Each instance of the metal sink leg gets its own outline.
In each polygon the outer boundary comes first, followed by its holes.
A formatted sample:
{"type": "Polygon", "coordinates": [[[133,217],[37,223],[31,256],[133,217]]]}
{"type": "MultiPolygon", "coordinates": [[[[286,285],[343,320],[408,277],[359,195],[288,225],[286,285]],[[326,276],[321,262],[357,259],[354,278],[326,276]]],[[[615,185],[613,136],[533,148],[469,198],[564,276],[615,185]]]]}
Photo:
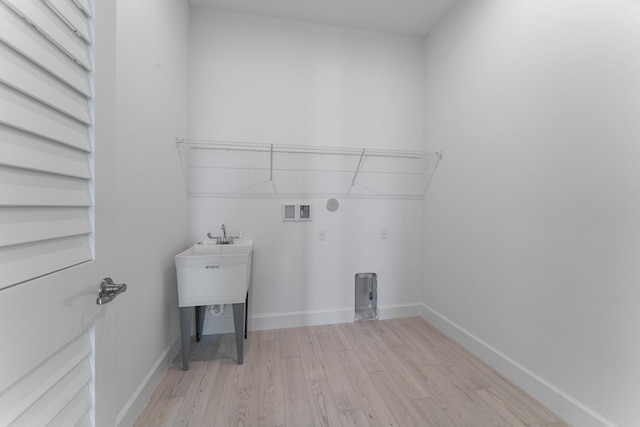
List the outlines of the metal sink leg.
{"type": "Polygon", "coordinates": [[[180,307],[181,336],[182,346],[182,354],[183,370],[187,371],[189,368],[190,344],[191,338],[191,325],[192,319],[193,307],[180,307]]]}
{"type": "Polygon", "coordinates": [[[235,334],[237,354],[237,360],[239,365],[243,364],[243,357],[244,327],[243,323],[245,318],[245,303],[233,303],[232,306],[235,334]]]}

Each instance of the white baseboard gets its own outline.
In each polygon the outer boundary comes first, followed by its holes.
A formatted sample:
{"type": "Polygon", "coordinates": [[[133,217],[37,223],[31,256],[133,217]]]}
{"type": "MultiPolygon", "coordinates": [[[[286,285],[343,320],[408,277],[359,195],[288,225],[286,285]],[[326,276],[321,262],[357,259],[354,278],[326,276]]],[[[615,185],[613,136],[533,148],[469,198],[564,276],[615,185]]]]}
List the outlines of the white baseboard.
{"type": "MultiPolygon", "coordinates": [[[[342,308],[333,310],[288,312],[282,313],[265,313],[250,315],[248,322],[248,330],[261,330],[330,324],[354,322],[354,308],[342,308]]],[[[223,315],[218,317],[204,316],[203,335],[229,333],[233,333],[234,325],[231,310],[225,309],[223,315]]],[[[421,316],[421,304],[404,304],[400,305],[379,306],[379,319],[385,319],[405,317],[421,316]]]]}
{"type": "Polygon", "coordinates": [[[170,363],[174,360],[181,348],[181,341],[179,335],[174,343],[163,352],[138,387],[116,418],[116,426],[133,426],[153,393],[160,383],[170,363]]]}
{"type": "Polygon", "coordinates": [[[249,318],[248,325],[249,330],[261,330],[285,328],[304,326],[313,326],[327,324],[354,322],[354,313],[353,309],[338,309],[337,310],[315,311],[262,314],[256,314],[249,318]]]}
{"type": "Polygon", "coordinates": [[[379,319],[389,319],[420,316],[422,311],[422,304],[405,304],[403,305],[383,306],[379,307],[379,319]]]}
{"type": "MultiPolygon", "coordinates": [[[[344,308],[335,310],[298,312],[267,314],[258,314],[249,318],[249,330],[260,330],[284,328],[304,326],[312,326],[328,324],[347,323],[354,321],[354,308],[344,308]]],[[[418,304],[408,304],[404,305],[379,306],[379,318],[384,319],[404,317],[419,316],[421,312],[421,306],[418,304]]]]}
{"type": "Polygon", "coordinates": [[[616,427],[616,425],[595,411],[580,402],[517,362],[436,311],[422,303],[421,316],[430,323],[440,329],[448,336],[470,351],[565,420],[574,426],[587,427],[616,427]]]}

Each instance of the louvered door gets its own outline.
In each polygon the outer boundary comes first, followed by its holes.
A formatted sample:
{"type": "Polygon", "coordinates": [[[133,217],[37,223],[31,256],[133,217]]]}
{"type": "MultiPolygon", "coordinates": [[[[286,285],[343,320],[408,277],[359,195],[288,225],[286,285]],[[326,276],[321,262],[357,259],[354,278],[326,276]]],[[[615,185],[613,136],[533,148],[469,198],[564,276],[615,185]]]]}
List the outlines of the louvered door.
{"type": "Polygon", "coordinates": [[[96,304],[98,286],[104,277],[110,276],[119,281],[113,269],[114,237],[113,198],[115,103],[113,91],[115,79],[115,1],[63,0],[0,0],[0,426],[106,426],[115,424],[113,347],[115,331],[110,328],[113,308],[96,304]]]}

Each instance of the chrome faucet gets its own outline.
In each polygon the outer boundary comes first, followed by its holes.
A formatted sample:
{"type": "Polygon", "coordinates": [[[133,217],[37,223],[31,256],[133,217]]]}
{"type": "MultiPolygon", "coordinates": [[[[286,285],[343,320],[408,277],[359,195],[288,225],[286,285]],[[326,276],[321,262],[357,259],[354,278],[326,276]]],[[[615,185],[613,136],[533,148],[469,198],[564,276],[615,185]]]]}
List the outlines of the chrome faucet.
{"type": "Polygon", "coordinates": [[[238,239],[242,237],[242,233],[240,233],[236,236],[227,236],[226,228],[224,224],[222,224],[221,229],[223,233],[223,236],[213,236],[211,232],[207,233],[207,236],[211,239],[216,239],[216,244],[233,244],[234,239],[238,239]]]}

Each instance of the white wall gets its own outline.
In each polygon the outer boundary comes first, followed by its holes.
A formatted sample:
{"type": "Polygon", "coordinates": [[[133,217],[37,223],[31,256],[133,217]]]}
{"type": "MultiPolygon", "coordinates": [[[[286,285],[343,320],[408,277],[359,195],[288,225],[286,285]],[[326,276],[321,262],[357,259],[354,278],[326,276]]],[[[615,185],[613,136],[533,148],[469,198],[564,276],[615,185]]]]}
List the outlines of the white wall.
{"type": "Polygon", "coordinates": [[[423,56],[420,38],[408,37],[229,12],[192,6],[189,111],[189,130],[191,138],[213,138],[257,142],[354,147],[420,149],[423,123],[423,56]]]}
{"type": "Polygon", "coordinates": [[[599,414],[620,426],[640,426],[640,341],[638,337],[640,289],[638,263],[640,256],[640,2],[623,0],[504,1],[465,2],[426,40],[426,147],[445,151],[425,202],[425,284],[423,298],[428,316],[489,360],[577,426],[607,425],[599,414]]]}
{"type": "Polygon", "coordinates": [[[188,242],[187,201],[175,141],[176,137],[185,133],[187,126],[187,107],[188,5],[182,0],[117,1],[117,84],[115,88],[117,100],[117,209],[118,263],[114,279],[128,283],[126,296],[118,299],[109,309],[117,310],[117,345],[116,354],[119,425],[132,425],[165,371],[168,362],[178,350],[179,322],[174,257],[188,242]]]}
{"type": "MultiPolygon", "coordinates": [[[[414,150],[422,148],[423,120],[423,47],[421,38],[407,37],[192,7],[191,16],[189,79],[189,136],[193,138],[224,139],[256,142],[414,150]]],[[[354,320],[354,275],[359,272],[378,273],[378,298],[382,316],[416,314],[420,295],[422,247],[422,202],[416,201],[362,200],[342,199],[338,212],[330,213],[325,208],[326,198],[312,199],[315,218],[311,223],[283,223],[280,218],[282,201],[301,202],[297,199],[228,199],[194,198],[190,200],[190,236],[193,241],[203,240],[209,230],[216,235],[224,222],[232,233],[243,231],[246,237],[255,241],[252,288],[250,294],[249,329],[289,326],[354,320]],[[318,241],[318,228],[326,228],[327,241],[318,241]],[[381,241],[379,234],[382,227],[388,228],[390,238],[381,241]]],[[[211,332],[215,325],[205,324],[205,332],[211,332]]]]}
{"type": "MultiPolygon", "coordinates": [[[[422,205],[420,201],[397,201],[340,199],[340,209],[332,213],[325,209],[326,199],[299,200],[312,203],[313,222],[287,223],[281,221],[281,201],[277,199],[249,200],[193,198],[190,202],[192,239],[199,242],[209,231],[218,236],[220,224],[225,223],[233,234],[241,230],[246,238],[254,241],[253,269],[249,305],[249,329],[261,329],[353,321],[354,307],[354,274],[361,272],[375,272],[378,276],[378,301],[381,317],[389,317],[418,314],[421,278],[422,240],[422,205]],[[379,239],[379,234],[382,227],[388,228],[388,240],[379,239]],[[326,240],[321,242],[317,236],[320,228],[326,229],[326,240]]],[[[230,317],[221,325],[205,323],[205,333],[216,331],[233,331],[230,317]]],[[[227,307],[226,315],[231,316],[231,310],[227,307]]]]}

